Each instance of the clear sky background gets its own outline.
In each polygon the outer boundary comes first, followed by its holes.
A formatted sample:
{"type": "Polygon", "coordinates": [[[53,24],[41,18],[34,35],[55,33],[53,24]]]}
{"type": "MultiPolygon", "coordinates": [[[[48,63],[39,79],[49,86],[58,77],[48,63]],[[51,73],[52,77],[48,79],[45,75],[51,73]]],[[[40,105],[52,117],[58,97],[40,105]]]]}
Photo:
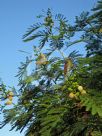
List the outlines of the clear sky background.
{"type": "MultiPolygon", "coordinates": [[[[22,40],[22,36],[25,32],[29,26],[33,24],[33,22],[36,22],[36,16],[40,14],[42,9],[47,10],[47,8],[49,8],[53,9],[53,12],[56,13],[61,13],[65,15],[68,18],[69,22],[73,22],[75,16],[80,14],[83,11],[90,11],[90,9],[94,6],[97,1],[98,0],[0,0],[0,76],[3,80],[6,85],[15,86],[17,85],[17,78],[13,77],[17,74],[18,67],[20,63],[20,62],[25,60],[25,54],[19,52],[18,50],[24,50],[30,52],[31,52],[33,43],[23,43],[22,40]]],[[[0,136],[24,136],[24,133],[20,134],[19,132],[14,132],[16,131],[9,132],[10,126],[8,125],[1,130],[0,131],[0,136]]]]}

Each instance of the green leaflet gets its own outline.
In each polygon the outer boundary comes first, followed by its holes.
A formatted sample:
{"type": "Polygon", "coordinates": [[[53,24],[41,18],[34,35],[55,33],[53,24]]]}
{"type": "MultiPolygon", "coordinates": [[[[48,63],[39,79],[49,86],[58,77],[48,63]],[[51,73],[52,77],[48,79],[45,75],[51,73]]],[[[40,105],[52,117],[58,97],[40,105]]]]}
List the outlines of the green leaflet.
{"type": "Polygon", "coordinates": [[[80,121],[78,122],[73,125],[71,130],[69,130],[70,132],[69,136],[73,136],[78,135],[85,127],[86,129],[87,124],[84,123],[80,121]]]}
{"type": "Polygon", "coordinates": [[[102,133],[98,131],[94,131],[90,134],[92,134],[92,136],[102,136],[102,133]]]}
{"type": "Polygon", "coordinates": [[[58,107],[56,111],[56,108],[51,108],[48,113],[48,115],[54,114],[58,114],[62,113],[66,111],[66,108],[62,107],[59,107],[59,109],[58,107]]]}
{"type": "Polygon", "coordinates": [[[92,106],[92,112],[91,110],[92,115],[93,115],[97,114],[97,110],[98,112],[96,105],[94,103],[92,106]]]}
{"type": "Polygon", "coordinates": [[[31,34],[36,30],[40,28],[43,24],[39,23],[37,23],[33,25],[29,28],[28,29],[28,30],[24,36],[23,34],[23,39],[24,39],[31,34]]]}
{"type": "Polygon", "coordinates": [[[101,100],[102,98],[102,94],[100,94],[100,95],[96,93],[97,94],[92,96],[90,95],[84,96],[80,96],[80,98],[82,105],[86,107],[86,111],[91,111],[92,116],[93,115],[98,114],[101,118],[102,116],[102,104],[101,100]]]}

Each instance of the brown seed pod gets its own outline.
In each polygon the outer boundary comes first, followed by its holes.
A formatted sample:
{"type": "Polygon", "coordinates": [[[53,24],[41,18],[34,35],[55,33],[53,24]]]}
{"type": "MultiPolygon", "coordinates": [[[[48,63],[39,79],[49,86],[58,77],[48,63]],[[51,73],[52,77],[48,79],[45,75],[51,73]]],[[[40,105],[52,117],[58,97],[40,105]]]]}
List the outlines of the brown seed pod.
{"type": "Polygon", "coordinates": [[[64,69],[64,75],[66,76],[68,71],[70,70],[73,65],[72,61],[69,57],[65,62],[64,69]]]}

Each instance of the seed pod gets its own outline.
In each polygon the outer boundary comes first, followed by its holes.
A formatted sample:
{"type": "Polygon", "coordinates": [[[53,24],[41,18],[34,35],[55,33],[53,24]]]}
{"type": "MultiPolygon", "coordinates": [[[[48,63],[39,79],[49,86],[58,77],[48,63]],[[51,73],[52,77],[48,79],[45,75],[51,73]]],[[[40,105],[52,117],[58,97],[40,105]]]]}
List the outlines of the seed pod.
{"type": "Polygon", "coordinates": [[[64,75],[66,76],[68,72],[69,72],[73,65],[72,61],[69,57],[65,62],[64,69],[64,75]]]}

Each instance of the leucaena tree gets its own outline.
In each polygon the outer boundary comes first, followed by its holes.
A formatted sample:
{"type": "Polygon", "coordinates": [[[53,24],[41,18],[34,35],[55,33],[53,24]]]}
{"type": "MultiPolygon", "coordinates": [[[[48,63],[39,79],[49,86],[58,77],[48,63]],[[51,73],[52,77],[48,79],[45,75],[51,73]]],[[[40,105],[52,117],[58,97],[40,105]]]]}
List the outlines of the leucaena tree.
{"type": "Polygon", "coordinates": [[[102,0],[100,0],[94,9],[92,15],[88,12],[84,12],[79,16],[75,17],[75,23],[72,25],[70,24],[64,15],[60,14],[53,15],[50,9],[48,9],[46,14],[44,14],[37,16],[39,22],[32,25],[27,31],[23,37],[23,41],[26,42],[34,41],[37,45],[33,45],[33,51],[34,57],[27,56],[25,62],[22,62],[17,75],[19,82],[19,91],[15,91],[14,88],[8,91],[3,83],[1,84],[0,89],[2,101],[8,100],[1,107],[1,111],[3,111],[4,119],[1,124],[1,128],[10,122],[12,131],[15,128],[21,132],[26,128],[25,136],[102,136],[102,71],[102,0]],[[81,51],[73,50],[77,44],[84,46],[86,54],[85,55],[81,54],[81,51]],[[7,105],[12,104],[12,99],[17,96],[17,102],[13,104],[11,108],[7,109],[7,105]],[[31,63],[33,64],[31,74],[27,75],[27,68],[31,63]],[[77,35],[77,39],[75,38],[77,35]]]}

